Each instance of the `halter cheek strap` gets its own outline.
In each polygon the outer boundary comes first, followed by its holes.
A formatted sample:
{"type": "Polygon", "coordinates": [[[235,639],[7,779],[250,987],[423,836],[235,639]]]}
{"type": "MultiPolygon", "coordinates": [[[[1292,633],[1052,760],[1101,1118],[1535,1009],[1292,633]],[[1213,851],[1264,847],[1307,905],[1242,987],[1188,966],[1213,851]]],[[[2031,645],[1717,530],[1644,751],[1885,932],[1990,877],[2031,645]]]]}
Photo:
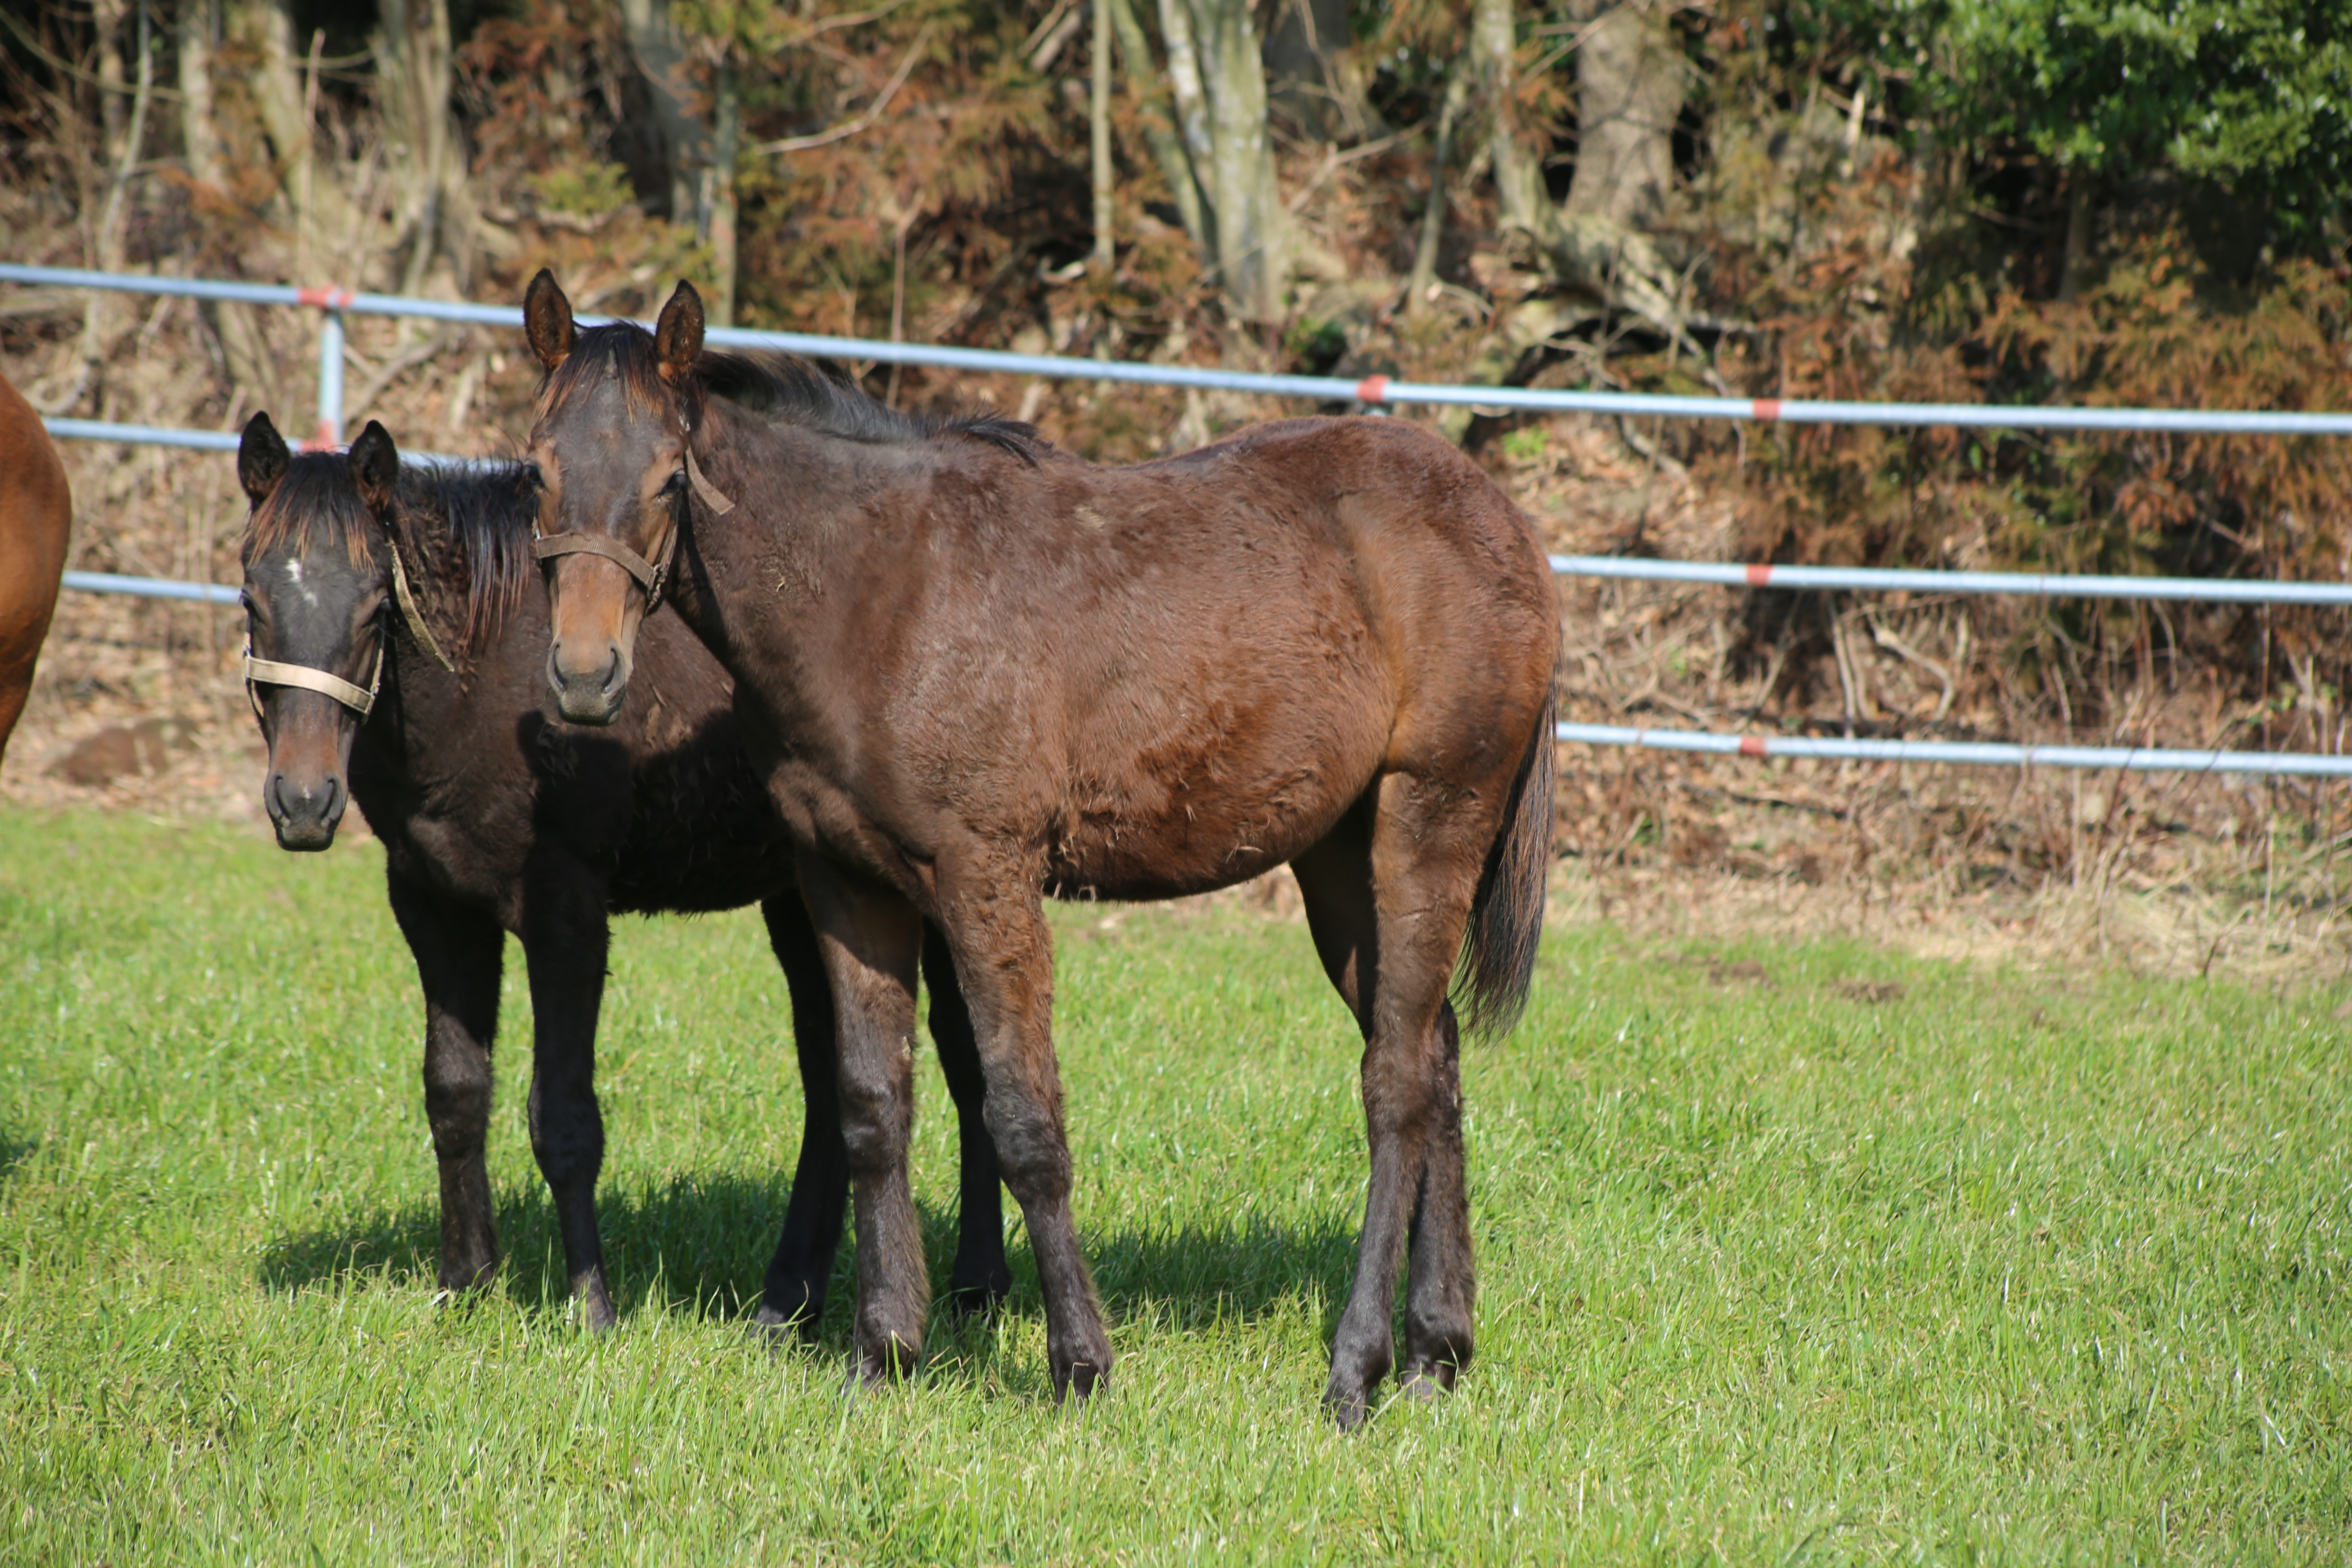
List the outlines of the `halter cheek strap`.
{"type": "Polygon", "coordinates": [[[710,482],[696,460],[689,443],[686,451],[686,468],[690,488],[715,516],[723,516],[732,511],[735,503],[710,482]]]}
{"type": "Polygon", "coordinates": [[[423,651],[446,671],[455,672],[455,665],[441,649],[426,624],[412,593],[396,542],[392,548],[392,574],[395,602],[412,636],[423,651]]]}

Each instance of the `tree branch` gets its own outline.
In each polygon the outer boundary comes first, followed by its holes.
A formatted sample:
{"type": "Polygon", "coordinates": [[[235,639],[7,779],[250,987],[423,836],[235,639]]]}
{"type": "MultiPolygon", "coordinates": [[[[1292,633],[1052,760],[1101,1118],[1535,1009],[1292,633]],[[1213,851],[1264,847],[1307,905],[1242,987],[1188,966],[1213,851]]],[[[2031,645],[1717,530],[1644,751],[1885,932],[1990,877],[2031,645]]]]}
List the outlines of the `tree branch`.
{"type": "Polygon", "coordinates": [[[907,80],[933,32],[933,24],[926,23],[892,79],[870,106],[859,115],[824,132],[784,138],[758,144],[746,151],[756,153],[787,153],[811,150],[845,140],[867,129],[883,113],[907,80]]]}

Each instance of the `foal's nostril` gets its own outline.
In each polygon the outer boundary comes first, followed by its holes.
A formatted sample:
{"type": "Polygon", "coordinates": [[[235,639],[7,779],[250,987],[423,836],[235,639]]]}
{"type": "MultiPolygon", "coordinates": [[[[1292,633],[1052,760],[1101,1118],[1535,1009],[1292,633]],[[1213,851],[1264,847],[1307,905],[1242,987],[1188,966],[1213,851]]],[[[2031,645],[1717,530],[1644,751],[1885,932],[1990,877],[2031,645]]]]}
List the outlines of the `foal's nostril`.
{"type": "Polygon", "coordinates": [[[285,778],[281,773],[273,772],[268,777],[264,793],[265,808],[275,822],[285,822],[290,816],[290,809],[285,795],[285,778]]]}
{"type": "Polygon", "coordinates": [[[339,777],[331,775],[326,783],[324,805],[320,819],[330,826],[338,824],[344,809],[345,798],[342,782],[339,777]]]}
{"type": "Polygon", "coordinates": [[[619,649],[615,647],[612,653],[601,689],[602,693],[609,697],[618,689],[622,679],[622,662],[619,649]]]}

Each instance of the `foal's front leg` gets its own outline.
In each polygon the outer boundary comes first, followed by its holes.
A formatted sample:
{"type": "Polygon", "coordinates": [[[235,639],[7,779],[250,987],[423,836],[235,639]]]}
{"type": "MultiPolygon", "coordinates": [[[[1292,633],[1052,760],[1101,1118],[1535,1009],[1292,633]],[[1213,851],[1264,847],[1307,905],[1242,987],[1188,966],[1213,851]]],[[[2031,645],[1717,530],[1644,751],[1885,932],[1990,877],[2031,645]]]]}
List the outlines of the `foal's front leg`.
{"type": "Polygon", "coordinates": [[[1051,1037],[1054,953],[1034,879],[997,867],[989,872],[942,879],[941,921],[950,941],[985,1078],[984,1121],[1003,1181],[1022,1207],[1045,1298],[1050,1373],[1058,1396],[1073,1390],[1083,1398],[1109,1375],[1113,1357],[1094,1283],[1077,1237],[1071,1206],[1072,1168],[1064,1123],[1062,1092],[1051,1037]]]}
{"type": "Polygon", "coordinates": [[[493,1206],[486,1166],[486,1138],[492,1097],[491,1052],[497,1029],[504,931],[489,915],[395,875],[388,878],[389,902],[417,963],[426,1009],[423,1072],[425,1108],[438,1166],[441,1211],[440,1286],[459,1292],[486,1281],[498,1264],[493,1206]]]}
{"type": "Polygon", "coordinates": [[[535,866],[526,889],[522,934],[535,1016],[534,1069],[528,1104],[531,1143],[554,1203],[571,1289],[592,1330],[607,1330],[617,1322],[603,1258],[593,1199],[605,1141],[593,1082],[594,1049],[609,945],[608,922],[602,891],[584,872],[535,866]]]}
{"type": "Polygon", "coordinates": [[[857,1299],[853,1333],[859,1379],[870,1384],[910,1368],[921,1352],[929,1299],[923,1245],[909,1185],[908,1161],[912,1115],[912,1053],[917,974],[923,926],[916,908],[894,891],[835,868],[812,851],[797,856],[803,900],[817,934],[837,1014],[836,1083],[843,1144],[852,1184],[857,1266],[857,1299]]]}

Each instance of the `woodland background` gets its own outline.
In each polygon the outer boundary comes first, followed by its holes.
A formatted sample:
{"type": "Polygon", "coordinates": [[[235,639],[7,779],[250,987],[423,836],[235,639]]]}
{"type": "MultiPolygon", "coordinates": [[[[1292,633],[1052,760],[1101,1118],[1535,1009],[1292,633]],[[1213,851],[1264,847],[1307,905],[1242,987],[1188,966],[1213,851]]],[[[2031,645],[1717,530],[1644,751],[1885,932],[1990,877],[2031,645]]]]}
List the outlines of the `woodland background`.
{"type": "MultiPolygon", "coordinates": [[[[684,274],[735,323],[1074,354],[1431,380],[1822,397],[2352,409],[2352,14],[2336,0],[6,0],[0,4],[0,254],[17,260],[505,300],[551,264],[583,309],[646,314],[684,274]]],[[[1430,421],[1482,458],[1559,546],[1682,557],[2336,579],[2352,575],[2352,449],[2341,441],[1726,426],[1461,413],[1430,421]]],[[[2030,928],[2072,908],[2091,934],[2210,967],[2247,920],[2306,918],[2329,954],[2347,810],[2341,786],[1740,765],[1579,752],[1562,784],[1561,840],[1599,900],[1667,885],[1817,908],[1824,883],[1917,917],[1982,905],[2030,928]],[[2164,930],[2135,940],[2109,891],[2161,894],[2164,930]]],[[[1563,585],[1568,710],[1693,727],[2340,750],[2352,634],[2343,613],[1596,587],[1563,585]]],[[[6,782],[16,799],[247,811],[253,784],[229,614],[68,595],[6,782]]],[[[230,429],[258,407],[307,429],[317,342],[310,313],[16,289],[0,292],[0,365],[47,413],[230,429]]],[[[511,450],[534,374],[504,334],[413,321],[353,322],[347,411],[423,449],[511,450]]],[[[243,509],[226,459],[71,443],[79,567],[233,581],[243,509]]],[[[1136,461],[1293,408],[1255,399],[865,367],[865,385],[901,405],[1005,406],[1088,457],[1136,461]]]]}

